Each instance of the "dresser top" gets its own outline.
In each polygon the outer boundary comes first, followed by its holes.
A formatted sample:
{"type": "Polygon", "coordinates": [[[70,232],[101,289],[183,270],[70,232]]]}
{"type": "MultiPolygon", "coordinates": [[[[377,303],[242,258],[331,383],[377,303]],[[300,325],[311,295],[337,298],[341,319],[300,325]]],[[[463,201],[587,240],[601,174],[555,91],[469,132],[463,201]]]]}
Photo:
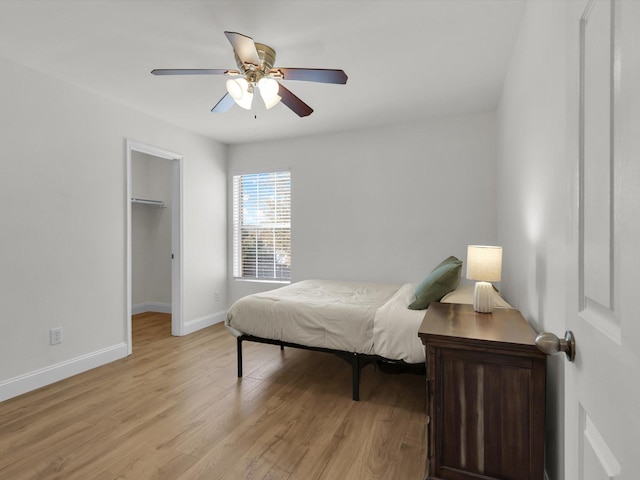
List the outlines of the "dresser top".
{"type": "Polygon", "coordinates": [[[494,308],[493,313],[479,313],[475,311],[472,305],[432,302],[426,312],[418,333],[424,344],[427,337],[452,337],[474,341],[507,344],[514,344],[530,346],[537,350],[535,344],[536,332],[518,310],[510,308],[494,308]]]}

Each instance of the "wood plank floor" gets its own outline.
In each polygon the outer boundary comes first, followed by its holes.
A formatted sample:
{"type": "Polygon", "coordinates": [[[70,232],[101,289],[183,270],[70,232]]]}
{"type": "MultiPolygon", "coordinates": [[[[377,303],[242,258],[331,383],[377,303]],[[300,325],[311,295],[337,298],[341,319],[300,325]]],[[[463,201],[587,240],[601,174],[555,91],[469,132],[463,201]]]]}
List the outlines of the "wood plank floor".
{"type": "Polygon", "coordinates": [[[170,316],[165,314],[143,314],[133,317],[134,350],[131,356],[13,399],[0,403],[0,479],[129,480],[154,479],[182,480],[245,479],[357,479],[421,480],[426,456],[424,377],[410,374],[388,375],[369,365],[362,372],[360,402],[351,401],[351,366],[333,355],[251,343],[244,342],[244,379],[236,378],[236,340],[219,324],[184,337],[170,337],[170,316]]]}

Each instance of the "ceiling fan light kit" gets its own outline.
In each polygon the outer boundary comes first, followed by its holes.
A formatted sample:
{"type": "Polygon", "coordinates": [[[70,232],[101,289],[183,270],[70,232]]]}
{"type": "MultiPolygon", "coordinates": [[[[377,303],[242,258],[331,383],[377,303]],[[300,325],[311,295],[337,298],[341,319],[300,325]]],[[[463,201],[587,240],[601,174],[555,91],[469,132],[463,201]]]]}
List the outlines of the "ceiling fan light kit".
{"type": "Polygon", "coordinates": [[[227,31],[224,32],[232,46],[238,70],[208,69],[154,69],[151,73],[155,75],[192,75],[196,74],[217,75],[225,75],[238,78],[229,78],[226,83],[227,93],[213,108],[213,112],[220,113],[228,111],[235,103],[247,111],[251,108],[256,86],[264,102],[266,109],[270,109],[281,102],[300,117],[309,116],[314,110],[282,85],[278,80],[294,80],[338,84],[346,84],[348,78],[343,70],[329,69],[273,68],[276,56],[275,50],[266,45],[254,42],[252,38],[242,34],[227,31]]]}
{"type": "Polygon", "coordinates": [[[251,109],[253,97],[253,88],[243,77],[238,79],[227,79],[226,86],[228,92],[239,106],[247,110],[251,109]]]}
{"type": "Polygon", "coordinates": [[[265,104],[266,109],[269,110],[280,102],[281,98],[278,94],[279,90],[279,85],[277,81],[272,78],[264,77],[259,80],[257,85],[263,100],[265,104]]]}

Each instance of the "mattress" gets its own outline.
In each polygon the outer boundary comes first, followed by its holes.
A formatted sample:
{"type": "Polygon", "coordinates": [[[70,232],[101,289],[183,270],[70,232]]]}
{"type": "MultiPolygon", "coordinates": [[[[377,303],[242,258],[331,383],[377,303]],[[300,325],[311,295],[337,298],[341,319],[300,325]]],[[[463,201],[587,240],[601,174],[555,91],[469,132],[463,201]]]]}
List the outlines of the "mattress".
{"type": "Polygon", "coordinates": [[[231,333],[237,336],[244,334],[308,346],[332,349],[355,353],[374,354],[373,330],[377,310],[392,298],[401,286],[396,284],[370,283],[320,280],[306,280],[266,292],[250,295],[242,298],[233,304],[228,313],[225,323],[231,333]]]}

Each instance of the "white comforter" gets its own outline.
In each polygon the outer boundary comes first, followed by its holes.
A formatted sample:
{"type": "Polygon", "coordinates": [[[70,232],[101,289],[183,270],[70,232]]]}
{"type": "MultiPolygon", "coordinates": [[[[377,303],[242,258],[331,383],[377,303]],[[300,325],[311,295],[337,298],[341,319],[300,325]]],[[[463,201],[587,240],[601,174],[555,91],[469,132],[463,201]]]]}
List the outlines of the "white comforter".
{"type": "Polygon", "coordinates": [[[404,285],[316,280],[306,280],[267,292],[247,296],[235,302],[229,311],[225,323],[231,333],[237,336],[244,334],[305,345],[368,354],[376,354],[392,360],[403,360],[409,363],[419,363],[424,361],[424,349],[417,334],[425,312],[410,310],[406,307],[414,300],[415,284],[404,285]]]}
{"type": "Polygon", "coordinates": [[[426,310],[411,310],[406,307],[415,300],[415,292],[417,284],[405,284],[400,287],[392,297],[376,311],[373,329],[373,337],[375,354],[394,360],[403,360],[408,363],[420,363],[425,361],[425,353],[424,346],[418,336],[418,331],[425,315],[426,310]]]}

